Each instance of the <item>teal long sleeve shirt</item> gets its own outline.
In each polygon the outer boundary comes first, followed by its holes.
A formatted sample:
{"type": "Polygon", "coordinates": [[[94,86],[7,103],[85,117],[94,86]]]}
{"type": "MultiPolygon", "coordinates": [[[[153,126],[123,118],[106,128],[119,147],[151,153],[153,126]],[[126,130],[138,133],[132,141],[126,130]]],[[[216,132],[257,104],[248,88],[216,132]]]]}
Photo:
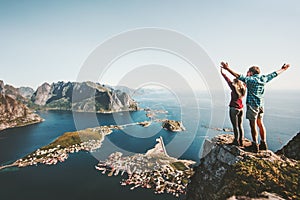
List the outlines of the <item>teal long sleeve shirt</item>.
{"type": "Polygon", "coordinates": [[[278,76],[277,72],[274,72],[267,75],[261,75],[257,74],[250,76],[248,76],[240,75],[238,79],[246,83],[247,87],[247,91],[246,104],[247,104],[253,107],[263,107],[264,105],[264,101],[265,85],[274,78],[278,76]]]}

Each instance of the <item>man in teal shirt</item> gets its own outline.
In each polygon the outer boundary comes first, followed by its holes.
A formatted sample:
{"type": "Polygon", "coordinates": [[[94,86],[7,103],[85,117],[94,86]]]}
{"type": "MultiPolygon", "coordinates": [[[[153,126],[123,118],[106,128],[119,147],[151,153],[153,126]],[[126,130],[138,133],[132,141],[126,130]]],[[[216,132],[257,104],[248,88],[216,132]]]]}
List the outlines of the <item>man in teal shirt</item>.
{"type": "Polygon", "coordinates": [[[267,83],[284,71],[288,69],[290,66],[289,64],[285,64],[278,70],[270,74],[266,75],[260,75],[260,71],[259,67],[255,66],[250,67],[247,73],[247,76],[244,76],[236,72],[229,68],[228,63],[221,62],[221,67],[229,72],[234,76],[240,80],[246,83],[247,87],[247,91],[246,104],[247,106],[246,117],[249,121],[251,131],[252,139],[252,148],[254,152],[258,152],[260,148],[260,150],[267,150],[266,136],[266,132],[264,124],[262,119],[264,112],[264,102],[265,84],[267,83]],[[256,125],[259,127],[260,137],[260,145],[258,145],[258,137],[256,125]]]}

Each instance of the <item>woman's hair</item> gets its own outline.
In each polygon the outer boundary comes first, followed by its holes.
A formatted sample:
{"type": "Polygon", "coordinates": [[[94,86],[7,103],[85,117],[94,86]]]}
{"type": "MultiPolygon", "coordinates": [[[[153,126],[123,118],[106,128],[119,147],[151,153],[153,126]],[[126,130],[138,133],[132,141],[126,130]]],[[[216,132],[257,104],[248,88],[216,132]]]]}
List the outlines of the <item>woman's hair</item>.
{"type": "Polygon", "coordinates": [[[246,87],[244,83],[244,82],[241,81],[235,78],[234,80],[233,78],[233,82],[232,85],[234,86],[235,90],[238,95],[239,98],[241,98],[245,96],[246,94],[246,87]]]}

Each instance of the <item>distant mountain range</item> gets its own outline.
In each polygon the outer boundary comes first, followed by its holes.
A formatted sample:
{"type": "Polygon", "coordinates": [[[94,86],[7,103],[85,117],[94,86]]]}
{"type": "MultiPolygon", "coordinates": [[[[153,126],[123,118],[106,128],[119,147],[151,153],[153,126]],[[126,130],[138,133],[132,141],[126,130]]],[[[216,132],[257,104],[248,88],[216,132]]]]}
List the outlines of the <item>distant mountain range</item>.
{"type": "Polygon", "coordinates": [[[133,100],[129,94],[123,91],[133,91],[130,89],[125,87],[121,87],[118,89],[89,81],[80,83],[78,82],[60,82],[49,84],[50,83],[45,83],[38,87],[36,91],[28,87],[24,87],[16,88],[10,85],[4,85],[3,81],[0,81],[0,126],[0,130],[11,127],[20,126],[32,123],[40,122],[42,120],[38,115],[33,112],[33,110],[70,110],[78,112],[96,112],[103,113],[125,111],[136,111],[138,108],[138,104],[133,100]]]}
{"type": "Polygon", "coordinates": [[[84,82],[80,83],[76,82],[58,82],[50,84],[45,83],[38,87],[31,97],[31,102],[35,105],[37,105],[41,108],[60,110],[69,110],[87,112],[107,112],[130,111],[136,111],[138,107],[137,103],[131,98],[129,94],[120,90],[116,90],[110,87],[104,86],[98,83],[88,82],[84,82]]]}

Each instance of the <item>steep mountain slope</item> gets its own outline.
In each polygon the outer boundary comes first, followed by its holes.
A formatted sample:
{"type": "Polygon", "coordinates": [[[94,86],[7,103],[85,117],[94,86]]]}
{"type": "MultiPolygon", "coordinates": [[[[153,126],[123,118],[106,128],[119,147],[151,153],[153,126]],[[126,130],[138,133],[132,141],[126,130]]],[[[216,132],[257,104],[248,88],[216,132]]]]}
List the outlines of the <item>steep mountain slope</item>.
{"type": "Polygon", "coordinates": [[[41,122],[43,119],[41,118],[30,109],[24,104],[22,103],[23,99],[25,101],[24,97],[18,93],[18,89],[8,85],[4,85],[3,81],[0,81],[0,130],[4,130],[3,129],[15,127],[27,125],[29,124],[41,122]]]}
{"type": "Polygon", "coordinates": [[[76,82],[58,82],[50,84],[45,83],[38,87],[38,89],[34,93],[31,98],[33,103],[45,108],[50,109],[65,110],[69,110],[87,112],[107,112],[128,111],[133,111],[137,110],[137,104],[127,93],[108,87],[106,87],[97,83],[89,82],[84,82],[80,83],[76,82]]]}

